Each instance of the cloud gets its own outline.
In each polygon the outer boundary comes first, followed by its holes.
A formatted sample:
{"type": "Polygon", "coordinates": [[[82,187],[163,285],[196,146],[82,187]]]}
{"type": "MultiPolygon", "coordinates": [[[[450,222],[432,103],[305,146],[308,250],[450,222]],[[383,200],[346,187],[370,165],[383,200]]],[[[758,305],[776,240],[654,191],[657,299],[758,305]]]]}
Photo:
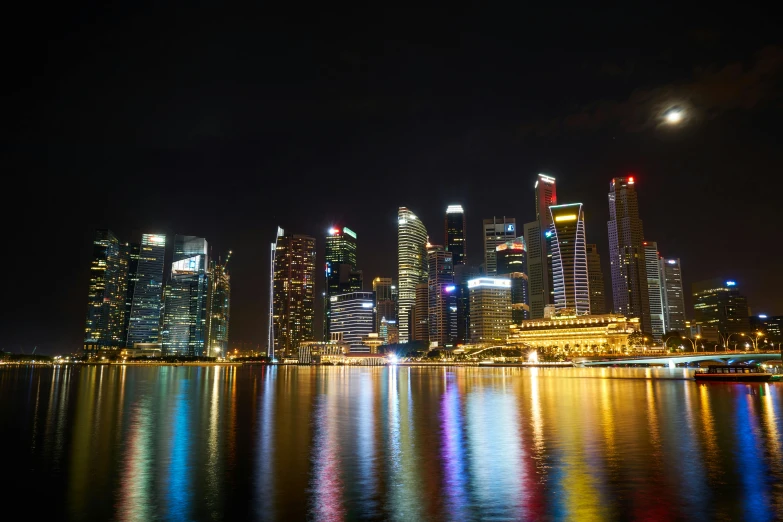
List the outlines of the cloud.
{"type": "Polygon", "coordinates": [[[662,113],[674,106],[685,108],[691,114],[711,118],[730,110],[746,110],[778,101],[781,97],[781,77],[783,73],[783,48],[772,46],[759,50],[749,68],[741,62],[731,63],[720,68],[700,68],[695,70],[690,81],[665,85],[650,89],[637,89],[624,101],[601,100],[584,106],[572,113],[545,121],[533,122],[522,125],[523,134],[551,135],[560,133],[587,132],[602,129],[617,129],[629,132],[638,132],[660,124],[662,113]]]}

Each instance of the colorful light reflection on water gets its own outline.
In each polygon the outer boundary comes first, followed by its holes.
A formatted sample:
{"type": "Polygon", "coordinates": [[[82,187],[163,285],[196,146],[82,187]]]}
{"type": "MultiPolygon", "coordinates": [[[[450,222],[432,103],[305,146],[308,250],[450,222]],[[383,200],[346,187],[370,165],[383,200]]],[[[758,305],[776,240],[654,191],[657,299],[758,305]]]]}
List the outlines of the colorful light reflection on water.
{"type": "Polygon", "coordinates": [[[6,450],[2,489],[10,499],[45,495],[46,502],[28,503],[30,516],[50,513],[66,519],[167,520],[266,519],[392,519],[396,520],[561,519],[783,519],[783,384],[702,384],[683,379],[683,370],[611,369],[422,368],[106,367],[88,366],[47,369],[9,368],[0,370],[0,445],[6,450]]]}

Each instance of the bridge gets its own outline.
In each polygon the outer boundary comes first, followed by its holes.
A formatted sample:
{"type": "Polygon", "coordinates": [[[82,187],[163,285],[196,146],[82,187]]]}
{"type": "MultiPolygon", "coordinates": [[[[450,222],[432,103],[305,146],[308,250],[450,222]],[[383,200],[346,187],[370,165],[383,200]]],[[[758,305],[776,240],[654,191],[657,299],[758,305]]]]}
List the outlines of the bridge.
{"type": "Polygon", "coordinates": [[[663,365],[670,367],[674,367],[678,364],[698,363],[711,361],[717,364],[756,363],[773,360],[781,360],[781,352],[723,352],[713,352],[689,354],[670,354],[650,356],[628,356],[609,358],[597,358],[577,357],[573,359],[574,366],[583,367],[641,364],[663,365]]]}

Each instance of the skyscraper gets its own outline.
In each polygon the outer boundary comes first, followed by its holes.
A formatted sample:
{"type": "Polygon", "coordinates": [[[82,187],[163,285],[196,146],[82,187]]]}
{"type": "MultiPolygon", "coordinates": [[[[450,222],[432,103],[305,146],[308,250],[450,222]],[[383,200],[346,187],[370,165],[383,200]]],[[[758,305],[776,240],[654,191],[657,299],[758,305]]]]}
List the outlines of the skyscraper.
{"type": "Polygon", "coordinates": [[[207,303],[209,290],[208,271],[208,242],[203,238],[192,236],[175,235],[174,252],[170,278],[165,290],[165,304],[162,342],[164,355],[204,356],[207,338],[207,303]]]}
{"type": "Polygon", "coordinates": [[[362,343],[362,338],[373,332],[375,323],[374,306],[375,308],[374,292],[361,292],[344,293],[330,296],[331,306],[331,319],[330,331],[332,335],[342,335],[342,339],[349,344],[352,352],[370,352],[370,348],[362,343]]]}
{"type": "Polygon", "coordinates": [[[138,266],[140,251],[140,243],[125,243],[121,248],[123,256],[127,258],[128,262],[128,272],[126,282],[125,309],[124,318],[124,323],[122,335],[122,347],[127,346],[128,333],[135,286],[138,279],[138,266]]]}
{"type": "Polygon", "coordinates": [[[411,334],[411,310],[415,303],[416,297],[416,286],[420,283],[427,282],[426,250],[427,236],[426,228],[416,215],[405,207],[399,207],[398,214],[398,321],[400,343],[407,343],[411,334]]]}
{"type": "Polygon", "coordinates": [[[660,269],[663,281],[664,312],[665,328],[666,332],[673,331],[684,332],[686,327],[685,322],[685,310],[684,295],[680,261],[679,258],[662,258],[660,260],[660,269]]]}
{"type": "Polygon", "coordinates": [[[445,223],[445,230],[446,250],[452,253],[454,266],[461,265],[466,263],[466,231],[464,211],[461,205],[449,205],[446,210],[445,223]]]}
{"type": "Polygon", "coordinates": [[[661,340],[665,332],[664,297],[663,294],[663,287],[660,263],[660,256],[658,252],[657,242],[649,241],[643,241],[644,249],[650,314],[651,328],[651,334],[655,340],[661,340]]]}
{"type": "Polygon", "coordinates": [[[598,315],[607,313],[605,298],[605,288],[603,275],[600,258],[596,244],[586,244],[586,251],[590,297],[590,311],[591,315],[598,315]]]}
{"type": "Polygon", "coordinates": [[[614,312],[630,318],[639,318],[643,333],[651,333],[651,327],[646,267],[643,245],[643,228],[642,221],[639,217],[638,200],[633,176],[615,178],[611,181],[609,197],[610,220],[608,222],[608,229],[614,312]]]}
{"type": "Polygon", "coordinates": [[[394,321],[396,325],[397,315],[397,287],[394,283],[392,278],[385,278],[377,277],[373,279],[373,292],[375,293],[376,305],[376,332],[380,332],[380,328],[381,322],[384,318],[388,321],[394,321]]]}
{"type": "Polygon", "coordinates": [[[694,324],[698,326],[712,326],[717,327],[719,332],[725,335],[736,333],[748,333],[750,329],[750,323],[748,307],[746,298],[739,291],[739,287],[736,281],[717,278],[698,282],[692,284],[692,290],[694,302],[694,324]]]}
{"type": "Polygon", "coordinates": [[[96,352],[100,350],[115,350],[123,346],[126,284],[128,269],[128,259],[115,235],[109,230],[96,230],[94,241],[90,275],[84,345],[85,352],[96,352]]]}
{"type": "Polygon", "coordinates": [[[507,277],[511,280],[511,295],[512,319],[514,323],[524,320],[529,319],[528,291],[527,260],[526,244],[523,237],[519,237],[498,246],[496,250],[497,268],[497,275],[507,277]]]}
{"type": "Polygon", "coordinates": [[[511,295],[511,281],[504,277],[482,277],[468,281],[470,299],[471,343],[502,344],[507,339],[512,318],[511,295]]]}
{"type": "Polygon", "coordinates": [[[230,278],[227,268],[232,253],[230,250],[225,262],[212,263],[209,276],[208,319],[207,350],[207,356],[216,357],[225,355],[228,349],[230,309],[230,278]]]}
{"type": "Polygon", "coordinates": [[[536,220],[524,225],[524,236],[526,240],[527,252],[530,314],[532,319],[544,318],[544,307],[554,303],[553,277],[551,264],[552,260],[549,245],[549,240],[552,234],[551,227],[551,215],[548,209],[550,205],[557,205],[555,178],[539,173],[535,185],[536,220]]]}
{"type": "Polygon", "coordinates": [[[316,250],[316,239],[310,236],[294,234],[286,234],[281,230],[277,239],[274,260],[273,319],[273,340],[275,356],[279,358],[293,358],[297,356],[299,344],[304,341],[314,341],[314,293],[316,250]]]}
{"type": "Polygon", "coordinates": [[[457,313],[456,288],[454,281],[453,253],[445,250],[442,246],[430,245],[428,249],[428,269],[429,273],[428,282],[428,314],[429,340],[431,347],[435,342],[437,347],[451,347],[455,344],[457,324],[457,313]]]}
{"type": "Polygon", "coordinates": [[[516,223],[514,218],[509,218],[505,217],[500,218],[494,217],[483,220],[484,242],[484,271],[487,276],[493,276],[497,274],[496,263],[496,250],[497,246],[514,239],[517,235],[516,223]]]}
{"type": "Polygon", "coordinates": [[[128,328],[128,335],[127,346],[132,347],[137,343],[160,343],[161,314],[166,236],[157,234],[143,234],[140,249],[136,274],[136,279],[128,328]]]}
{"type": "Polygon", "coordinates": [[[399,341],[397,324],[397,320],[392,320],[382,319],[379,330],[379,335],[383,340],[385,344],[397,344],[399,341]]]}
{"type": "Polygon", "coordinates": [[[357,234],[348,227],[331,227],[326,238],[325,257],[325,292],[324,311],[325,315],[324,324],[324,339],[328,341],[330,337],[330,324],[331,296],[352,292],[359,292],[363,290],[362,273],[357,270],[357,234]]]}
{"type": "Polygon", "coordinates": [[[579,203],[559,205],[550,205],[551,223],[549,241],[552,263],[552,274],[555,310],[560,311],[565,309],[573,310],[576,315],[590,315],[590,302],[583,204],[579,203]]]}
{"type": "Polygon", "coordinates": [[[456,299],[457,303],[457,329],[456,344],[465,344],[470,342],[471,335],[470,324],[470,295],[468,286],[468,282],[472,279],[478,278],[481,274],[480,270],[477,266],[463,265],[455,265],[454,270],[455,275],[454,278],[457,295],[456,299]]]}
{"type": "Polygon", "coordinates": [[[428,283],[425,281],[416,285],[415,292],[415,299],[411,314],[412,321],[411,332],[412,340],[424,343],[427,346],[429,346],[429,312],[428,283]]]}

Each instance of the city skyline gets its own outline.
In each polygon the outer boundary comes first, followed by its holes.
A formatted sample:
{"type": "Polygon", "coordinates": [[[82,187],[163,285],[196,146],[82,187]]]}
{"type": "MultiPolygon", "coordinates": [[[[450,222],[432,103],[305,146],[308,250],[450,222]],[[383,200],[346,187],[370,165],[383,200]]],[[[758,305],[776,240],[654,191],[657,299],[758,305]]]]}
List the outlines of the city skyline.
{"type": "MultiPolygon", "coordinates": [[[[170,270],[163,276],[167,278],[161,298],[161,331],[159,341],[162,345],[164,355],[171,354],[205,355],[212,354],[209,334],[211,311],[207,312],[211,292],[206,286],[207,266],[211,266],[207,256],[208,248],[206,241],[202,238],[177,235],[174,242],[174,262],[170,270]],[[183,244],[194,243],[201,241],[196,249],[203,259],[197,263],[204,278],[203,288],[197,291],[199,306],[204,316],[202,322],[192,319],[183,321],[184,325],[204,323],[197,327],[195,346],[191,339],[189,350],[173,348],[171,338],[174,337],[171,317],[177,313],[172,300],[172,292],[177,291],[179,274],[183,272],[179,266],[184,262],[190,262],[190,268],[184,268],[186,276],[193,273],[193,252],[179,252],[184,249],[183,244]]],[[[556,309],[573,309],[577,315],[589,313],[596,289],[592,288],[588,290],[588,279],[594,286],[601,278],[588,277],[587,266],[596,262],[587,260],[586,254],[595,255],[595,244],[588,245],[585,236],[585,219],[581,203],[541,206],[539,183],[542,179],[552,182],[552,191],[544,196],[553,203],[556,201],[554,194],[554,178],[538,173],[538,180],[534,188],[536,192],[536,210],[539,215],[544,207],[549,215],[549,227],[546,234],[553,280],[553,303],[556,309]],[[564,274],[580,274],[576,280],[572,275],[564,279],[564,274]],[[576,301],[572,301],[576,295],[576,301]]],[[[412,309],[422,333],[415,334],[413,339],[429,343],[432,339],[439,346],[449,345],[457,340],[457,295],[453,295],[454,302],[447,307],[446,302],[434,295],[433,290],[440,285],[443,292],[446,283],[451,284],[455,281],[453,268],[447,268],[450,280],[443,282],[439,281],[440,276],[436,275],[433,281],[433,265],[426,267],[429,273],[429,298],[422,293],[427,285],[426,274],[414,287],[414,303],[422,303],[427,300],[427,311],[412,309]],[[450,307],[456,312],[450,317],[445,312],[450,307]],[[441,318],[435,310],[443,310],[441,318]]],[[[330,293],[328,283],[324,287],[324,307],[322,311],[328,311],[326,300],[335,301],[329,296],[362,291],[362,271],[357,269],[356,259],[357,243],[357,234],[351,229],[331,226],[327,231],[325,245],[326,265],[326,282],[343,271],[347,277],[339,277],[341,284],[335,285],[330,293]],[[344,270],[338,268],[342,263],[344,270]]],[[[660,340],[670,323],[665,274],[664,258],[659,254],[657,242],[643,241],[640,249],[642,261],[646,270],[646,279],[650,291],[648,305],[653,314],[647,319],[652,325],[646,333],[650,333],[654,339],[660,340]]],[[[626,225],[636,236],[643,237],[641,226],[632,224],[638,211],[634,177],[614,178],[611,183],[612,190],[609,200],[610,218],[612,212],[630,212],[621,207],[624,205],[630,208],[631,225],[626,225]],[[615,211],[613,206],[618,204],[614,189],[618,183],[625,189],[632,188],[631,197],[621,195],[620,211],[615,211]]],[[[106,245],[114,245],[115,257],[122,251],[122,266],[126,269],[129,262],[133,263],[131,254],[137,246],[133,244],[120,244],[111,231],[96,230],[96,259],[101,257],[106,258],[106,245]]],[[[299,342],[313,340],[329,334],[324,321],[322,334],[317,331],[315,318],[316,302],[297,311],[304,316],[313,315],[308,324],[300,324],[307,334],[289,345],[286,351],[291,355],[299,342]]],[[[418,242],[423,237],[430,238],[426,233],[426,225],[405,207],[398,209],[398,242],[403,228],[407,230],[405,220],[415,223],[413,234],[418,242]]],[[[453,253],[446,251],[444,247],[427,242],[424,246],[427,253],[424,261],[438,259],[444,254],[448,255],[448,266],[453,267],[453,253]]],[[[679,260],[669,260],[667,264],[676,263],[676,276],[673,281],[675,293],[669,295],[680,299],[684,297],[682,278],[680,274],[679,260]]],[[[375,306],[379,303],[374,293],[378,283],[391,287],[392,278],[374,277],[372,284],[371,300],[375,306]]],[[[449,233],[448,216],[458,210],[460,218],[464,215],[463,206],[451,204],[446,211],[446,225],[444,239],[448,239],[449,233]]],[[[124,294],[125,287],[134,288],[139,274],[131,272],[126,275],[127,279],[117,291],[124,294]]],[[[159,235],[143,234],[142,244],[149,245],[153,242],[165,245],[166,237],[159,235]]],[[[485,247],[488,239],[487,233],[489,221],[492,229],[496,229],[497,217],[490,220],[482,219],[482,225],[485,247]]],[[[501,233],[505,233],[509,223],[515,223],[515,218],[504,217],[500,222],[501,233]]],[[[378,334],[381,316],[374,317],[370,331],[378,334]]],[[[525,297],[518,302],[527,309],[527,288],[518,292],[525,297]]],[[[283,239],[294,237],[312,239],[306,236],[297,234],[290,234],[283,239]]],[[[514,241],[508,241],[495,249],[507,248],[514,241]]],[[[673,307],[677,310],[682,310],[683,306],[675,300],[673,307]]],[[[221,347],[224,352],[228,338],[224,335],[221,347]]],[[[315,285],[311,281],[308,292],[315,292],[315,285]]],[[[460,242],[464,244],[468,234],[462,233],[460,242]]],[[[309,262],[315,267],[316,251],[309,262]]],[[[153,257],[155,263],[159,263],[160,252],[153,257]]],[[[115,299],[119,305],[123,305],[124,298],[115,299]]],[[[675,319],[676,326],[682,324],[682,319],[675,319]]],[[[514,317],[514,323],[518,322],[524,316],[514,317]]],[[[88,313],[88,338],[91,320],[88,313]]],[[[520,236],[521,246],[524,251],[524,239],[520,236]]],[[[612,234],[612,221],[609,220],[609,230],[612,234]]],[[[460,219],[460,227],[464,229],[464,220],[460,219]]],[[[695,313],[685,314],[687,319],[692,317],[695,313]]],[[[681,318],[681,312],[677,311],[675,315],[681,318]]],[[[278,226],[278,234],[282,234],[282,229],[278,226]]],[[[94,294],[92,282],[90,296],[94,294]]],[[[435,275],[441,270],[435,267],[435,275]]],[[[411,235],[411,230],[402,235],[411,235]]],[[[85,350],[94,351],[85,345],[85,350]]],[[[482,276],[487,276],[486,272],[478,274],[482,276]]],[[[184,316],[184,311],[178,315],[184,316]]],[[[129,288],[128,295],[132,294],[129,288]]],[[[459,287],[455,286],[453,292],[459,287]]]]}

